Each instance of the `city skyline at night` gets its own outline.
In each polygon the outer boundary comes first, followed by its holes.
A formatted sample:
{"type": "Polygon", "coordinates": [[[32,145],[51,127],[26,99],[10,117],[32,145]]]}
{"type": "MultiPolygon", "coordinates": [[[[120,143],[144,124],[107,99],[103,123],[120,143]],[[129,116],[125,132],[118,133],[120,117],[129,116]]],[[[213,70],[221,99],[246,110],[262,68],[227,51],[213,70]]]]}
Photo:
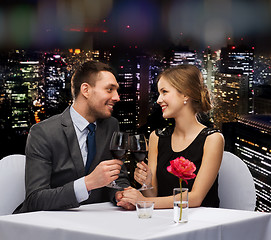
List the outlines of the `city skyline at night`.
{"type": "MultiPolygon", "coordinates": [[[[221,128],[223,122],[231,122],[242,115],[251,114],[270,114],[269,104],[270,100],[268,95],[271,85],[271,71],[268,65],[271,59],[256,55],[250,50],[235,51],[229,45],[226,56],[222,57],[221,51],[217,52],[208,48],[203,52],[199,52],[185,48],[178,48],[170,49],[161,54],[146,52],[135,47],[123,49],[115,45],[111,50],[87,50],[73,49],[48,51],[40,50],[12,50],[2,53],[1,68],[1,112],[2,126],[10,122],[12,128],[18,129],[22,128],[22,132],[27,132],[31,125],[43,119],[60,112],[72,102],[70,91],[70,79],[77,66],[88,60],[95,60],[107,62],[115,68],[120,86],[120,95],[122,102],[116,105],[114,113],[124,130],[133,132],[142,127],[147,123],[149,115],[155,110],[161,115],[161,111],[155,104],[158,95],[156,87],[157,75],[166,68],[182,64],[194,64],[202,71],[205,83],[214,96],[215,106],[209,116],[216,127],[221,128]],[[253,69],[262,69],[257,71],[253,69]],[[265,102],[264,106],[261,102],[265,102]]],[[[150,125],[148,133],[154,129],[150,125]]]]}

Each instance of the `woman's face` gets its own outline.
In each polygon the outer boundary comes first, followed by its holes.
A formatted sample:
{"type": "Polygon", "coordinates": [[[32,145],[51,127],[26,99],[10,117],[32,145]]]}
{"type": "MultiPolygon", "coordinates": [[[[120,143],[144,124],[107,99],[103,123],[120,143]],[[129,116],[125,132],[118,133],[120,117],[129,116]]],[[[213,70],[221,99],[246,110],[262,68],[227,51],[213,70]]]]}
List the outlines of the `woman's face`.
{"type": "Polygon", "coordinates": [[[161,77],[158,83],[158,88],[159,96],[157,100],[157,103],[161,106],[164,118],[174,118],[179,114],[182,109],[184,105],[184,101],[188,99],[187,98],[175,88],[163,77],[161,77]]]}

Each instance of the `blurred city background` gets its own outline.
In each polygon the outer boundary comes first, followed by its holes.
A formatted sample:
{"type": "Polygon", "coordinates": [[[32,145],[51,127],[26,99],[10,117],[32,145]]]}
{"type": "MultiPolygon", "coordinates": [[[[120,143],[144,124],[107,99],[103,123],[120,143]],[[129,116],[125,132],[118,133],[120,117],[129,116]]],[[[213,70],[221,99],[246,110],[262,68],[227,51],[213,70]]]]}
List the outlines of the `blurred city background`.
{"type": "MultiPolygon", "coordinates": [[[[196,0],[137,1],[121,0],[25,0],[23,1],[1,1],[0,6],[0,148],[0,159],[5,156],[17,153],[23,154],[27,136],[31,126],[55,114],[61,113],[72,101],[70,93],[70,80],[74,71],[79,65],[88,60],[95,60],[109,63],[116,71],[120,88],[119,92],[121,100],[115,107],[114,116],[119,120],[121,130],[132,133],[141,132],[148,136],[156,128],[174,124],[170,119],[163,119],[160,108],[156,103],[158,95],[156,87],[157,76],[163,69],[181,64],[192,64],[199,67],[204,77],[204,81],[212,93],[215,107],[208,115],[202,115],[200,120],[206,124],[221,129],[225,138],[225,149],[239,156],[248,166],[254,178],[257,194],[257,210],[270,212],[271,208],[271,34],[271,0],[196,0]]],[[[128,170],[132,173],[133,165],[127,162],[128,170]]]]}

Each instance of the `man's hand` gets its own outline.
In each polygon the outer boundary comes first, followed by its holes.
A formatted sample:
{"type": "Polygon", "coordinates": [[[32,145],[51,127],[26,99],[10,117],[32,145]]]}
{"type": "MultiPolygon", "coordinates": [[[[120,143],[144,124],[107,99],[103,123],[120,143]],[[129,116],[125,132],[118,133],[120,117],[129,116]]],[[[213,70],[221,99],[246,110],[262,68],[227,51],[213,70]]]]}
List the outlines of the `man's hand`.
{"type": "Polygon", "coordinates": [[[117,203],[118,202],[122,199],[123,195],[123,191],[118,191],[115,193],[115,198],[117,203]]]}
{"type": "Polygon", "coordinates": [[[111,159],[113,160],[108,160],[100,162],[98,166],[94,169],[95,170],[85,177],[85,183],[88,191],[106,186],[107,185],[111,182],[115,180],[119,177],[118,175],[120,172],[123,161],[116,159],[111,159]]]}

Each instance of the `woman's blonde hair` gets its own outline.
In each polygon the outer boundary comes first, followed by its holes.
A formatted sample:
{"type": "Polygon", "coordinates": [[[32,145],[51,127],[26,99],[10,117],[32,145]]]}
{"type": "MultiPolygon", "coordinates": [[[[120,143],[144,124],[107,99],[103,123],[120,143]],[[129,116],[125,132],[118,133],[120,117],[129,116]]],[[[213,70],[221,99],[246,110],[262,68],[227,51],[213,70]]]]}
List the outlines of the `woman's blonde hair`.
{"type": "Polygon", "coordinates": [[[167,69],[158,76],[158,82],[162,77],[165,79],[175,88],[181,93],[187,96],[191,99],[193,109],[195,113],[205,112],[209,111],[212,107],[211,101],[210,94],[207,88],[204,84],[202,75],[200,71],[196,66],[192,65],[178,65],[178,66],[167,69]]]}

